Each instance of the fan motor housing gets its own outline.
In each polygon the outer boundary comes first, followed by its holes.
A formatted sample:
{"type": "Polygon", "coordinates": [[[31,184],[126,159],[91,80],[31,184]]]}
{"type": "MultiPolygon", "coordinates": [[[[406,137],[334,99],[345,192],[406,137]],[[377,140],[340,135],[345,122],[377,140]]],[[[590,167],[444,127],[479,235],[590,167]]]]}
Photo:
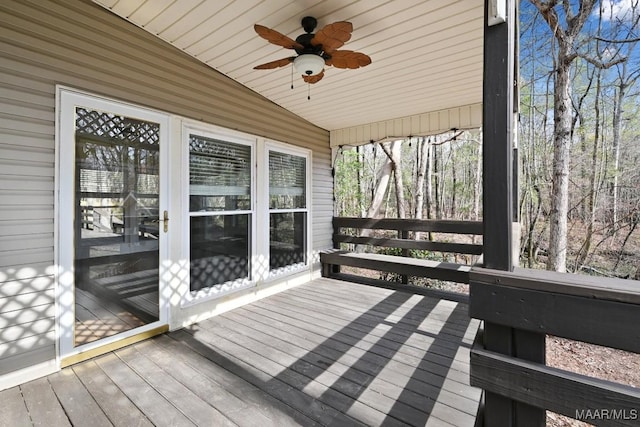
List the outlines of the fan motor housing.
{"type": "Polygon", "coordinates": [[[314,35],[313,33],[305,33],[307,34],[302,34],[297,37],[296,41],[304,47],[303,49],[294,49],[299,54],[315,54],[320,55],[322,52],[322,45],[315,46],[311,44],[311,40],[313,39],[314,35]]]}
{"type": "Polygon", "coordinates": [[[301,24],[303,28],[306,33],[312,33],[316,27],[317,26],[317,22],[316,18],[309,16],[307,16],[303,18],[302,17],[301,24]]]}

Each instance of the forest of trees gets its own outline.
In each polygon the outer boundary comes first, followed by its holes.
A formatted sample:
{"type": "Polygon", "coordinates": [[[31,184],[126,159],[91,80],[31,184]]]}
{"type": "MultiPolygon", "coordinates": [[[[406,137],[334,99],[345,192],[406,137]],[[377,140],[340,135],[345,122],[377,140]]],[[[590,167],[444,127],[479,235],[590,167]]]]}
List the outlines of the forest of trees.
{"type": "MultiPolygon", "coordinates": [[[[527,267],[640,279],[640,94],[640,0],[521,0],[520,21],[518,153],[519,197],[518,208],[521,227],[520,264],[527,267]]],[[[482,129],[472,129],[356,147],[340,147],[335,164],[335,182],[336,216],[348,216],[453,219],[482,219],[482,129]]]]}

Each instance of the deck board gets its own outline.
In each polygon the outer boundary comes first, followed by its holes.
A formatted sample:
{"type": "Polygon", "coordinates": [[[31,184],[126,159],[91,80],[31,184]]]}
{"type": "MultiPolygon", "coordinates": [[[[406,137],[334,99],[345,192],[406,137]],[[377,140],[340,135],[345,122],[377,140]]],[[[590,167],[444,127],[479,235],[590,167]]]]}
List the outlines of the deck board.
{"type": "Polygon", "coordinates": [[[312,420],[290,406],[288,402],[280,399],[264,391],[235,372],[238,368],[218,353],[212,352],[200,342],[193,340],[192,335],[179,331],[172,334],[174,339],[164,336],[154,339],[152,343],[171,353],[174,357],[190,366],[209,381],[219,384],[226,390],[242,400],[250,410],[245,411],[250,415],[256,413],[264,415],[271,421],[265,425],[282,426],[305,425],[313,426],[317,425],[312,420]],[[183,341],[179,341],[183,333],[182,339],[186,340],[189,344],[185,346],[183,341]]]}
{"type": "Polygon", "coordinates": [[[0,426],[19,425],[30,425],[31,422],[29,416],[22,394],[19,388],[15,387],[0,394],[0,426]]]}
{"type": "Polygon", "coordinates": [[[104,413],[76,375],[73,369],[66,369],[49,376],[49,381],[56,395],[72,425],[79,425],[83,424],[98,427],[108,427],[112,425],[104,413]]]}
{"type": "MultiPolygon", "coordinates": [[[[19,387],[25,401],[33,426],[40,427],[48,427],[53,425],[62,427],[71,425],[50,384],[48,378],[42,378],[26,383],[19,387]]],[[[20,425],[11,423],[7,425],[20,425]]],[[[7,391],[1,392],[6,393],[7,391]]]]}
{"type": "MultiPolygon", "coordinates": [[[[416,350],[410,354],[398,352],[397,360],[388,360],[394,357],[393,344],[389,348],[364,342],[357,342],[352,346],[362,352],[359,360],[348,351],[351,345],[333,337],[328,339],[323,346],[313,351],[312,344],[318,345],[322,343],[323,337],[291,329],[291,326],[279,321],[272,321],[270,325],[264,324],[258,326],[271,336],[281,340],[287,340],[308,351],[323,364],[328,367],[326,371],[337,370],[338,375],[346,375],[343,371],[351,363],[359,363],[361,368],[354,372],[348,371],[350,381],[367,383],[376,377],[385,381],[393,388],[403,388],[413,375],[420,380],[413,391],[432,399],[439,394],[455,407],[462,408],[471,406],[473,412],[477,407],[478,393],[465,385],[451,380],[446,385],[442,383],[448,372],[444,364],[447,358],[441,357],[434,357],[423,350],[416,350]],[[420,354],[425,359],[440,362],[440,366],[430,363],[419,368],[426,372],[413,372],[413,366],[417,366],[421,363],[420,354]],[[377,373],[378,367],[386,362],[387,370],[377,373]],[[461,387],[464,393],[458,394],[461,387]],[[468,401],[461,398],[466,396],[468,401]]],[[[264,320],[255,316],[248,310],[237,310],[225,316],[240,324],[253,320],[257,326],[264,320]]],[[[416,407],[421,409],[423,401],[416,407]]],[[[282,349],[283,345],[277,344],[278,348],[282,349]]],[[[400,350],[406,350],[406,346],[402,346],[400,350]]],[[[294,324],[295,320],[291,319],[289,323],[294,324]]],[[[464,375],[468,375],[468,369],[466,369],[464,375]]]]}
{"type": "Polygon", "coordinates": [[[112,424],[117,427],[150,427],[153,425],[149,420],[102,370],[93,360],[73,366],[72,368],[75,373],[96,402],[102,409],[108,417],[112,424]]]}
{"type": "Polygon", "coordinates": [[[469,347],[480,323],[469,318],[466,304],[323,278],[220,315],[183,329],[159,336],[73,366],[51,376],[0,392],[1,425],[61,425],[172,426],[375,426],[474,426],[481,391],[469,386],[469,347]]]}
{"type": "Polygon", "coordinates": [[[119,358],[115,354],[111,353],[96,359],[97,364],[122,391],[145,415],[155,426],[195,426],[192,422],[131,368],[119,358]]]}
{"type": "Polygon", "coordinates": [[[209,405],[196,394],[190,390],[149,359],[137,349],[137,346],[130,346],[116,352],[116,355],[148,382],[149,384],[182,413],[186,415],[195,425],[207,425],[207,424],[225,427],[235,425],[230,420],[214,407],[209,405]]]}

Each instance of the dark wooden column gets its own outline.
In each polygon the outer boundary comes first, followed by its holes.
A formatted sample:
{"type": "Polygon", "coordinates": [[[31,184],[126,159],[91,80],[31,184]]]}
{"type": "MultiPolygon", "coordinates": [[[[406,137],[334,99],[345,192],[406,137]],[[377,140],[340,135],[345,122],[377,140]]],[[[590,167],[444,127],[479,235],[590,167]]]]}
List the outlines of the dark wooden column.
{"type": "MultiPolygon", "coordinates": [[[[483,175],[484,267],[493,269],[511,271],[517,260],[513,259],[513,245],[512,226],[516,220],[514,201],[518,190],[514,172],[514,156],[517,152],[514,148],[515,123],[514,119],[518,106],[518,94],[516,85],[517,55],[517,0],[506,0],[506,22],[488,25],[488,7],[490,0],[485,0],[484,55],[483,113],[483,175]]],[[[487,350],[514,356],[531,361],[545,363],[545,335],[522,331],[498,324],[485,322],[484,329],[484,345],[487,350]]],[[[520,426],[543,427],[545,423],[545,411],[526,404],[516,402],[507,397],[485,392],[484,427],[505,427],[520,426]]],[[[471,285],[471,304],[473,304],[473,283],[471,285]]]]}

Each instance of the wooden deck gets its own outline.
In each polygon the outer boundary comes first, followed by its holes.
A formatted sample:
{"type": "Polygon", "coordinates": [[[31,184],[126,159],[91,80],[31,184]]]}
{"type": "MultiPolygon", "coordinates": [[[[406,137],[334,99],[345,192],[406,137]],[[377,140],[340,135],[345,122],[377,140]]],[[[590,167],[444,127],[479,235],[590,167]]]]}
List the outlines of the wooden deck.
{"type": "Polygon", "coordinates": [[[478,321],[469,319],[466,305],[458,303],[329,279],[318,279],[303,286],[287,291],[182,330],[160,336],[71,367],[53,375],[0,392],[0,425],[22,426],[107,425],[138,426],[220,426],[355,425],[474,426],[481,390],[469,386],[469,348],[478,327],[478,321]]]}

